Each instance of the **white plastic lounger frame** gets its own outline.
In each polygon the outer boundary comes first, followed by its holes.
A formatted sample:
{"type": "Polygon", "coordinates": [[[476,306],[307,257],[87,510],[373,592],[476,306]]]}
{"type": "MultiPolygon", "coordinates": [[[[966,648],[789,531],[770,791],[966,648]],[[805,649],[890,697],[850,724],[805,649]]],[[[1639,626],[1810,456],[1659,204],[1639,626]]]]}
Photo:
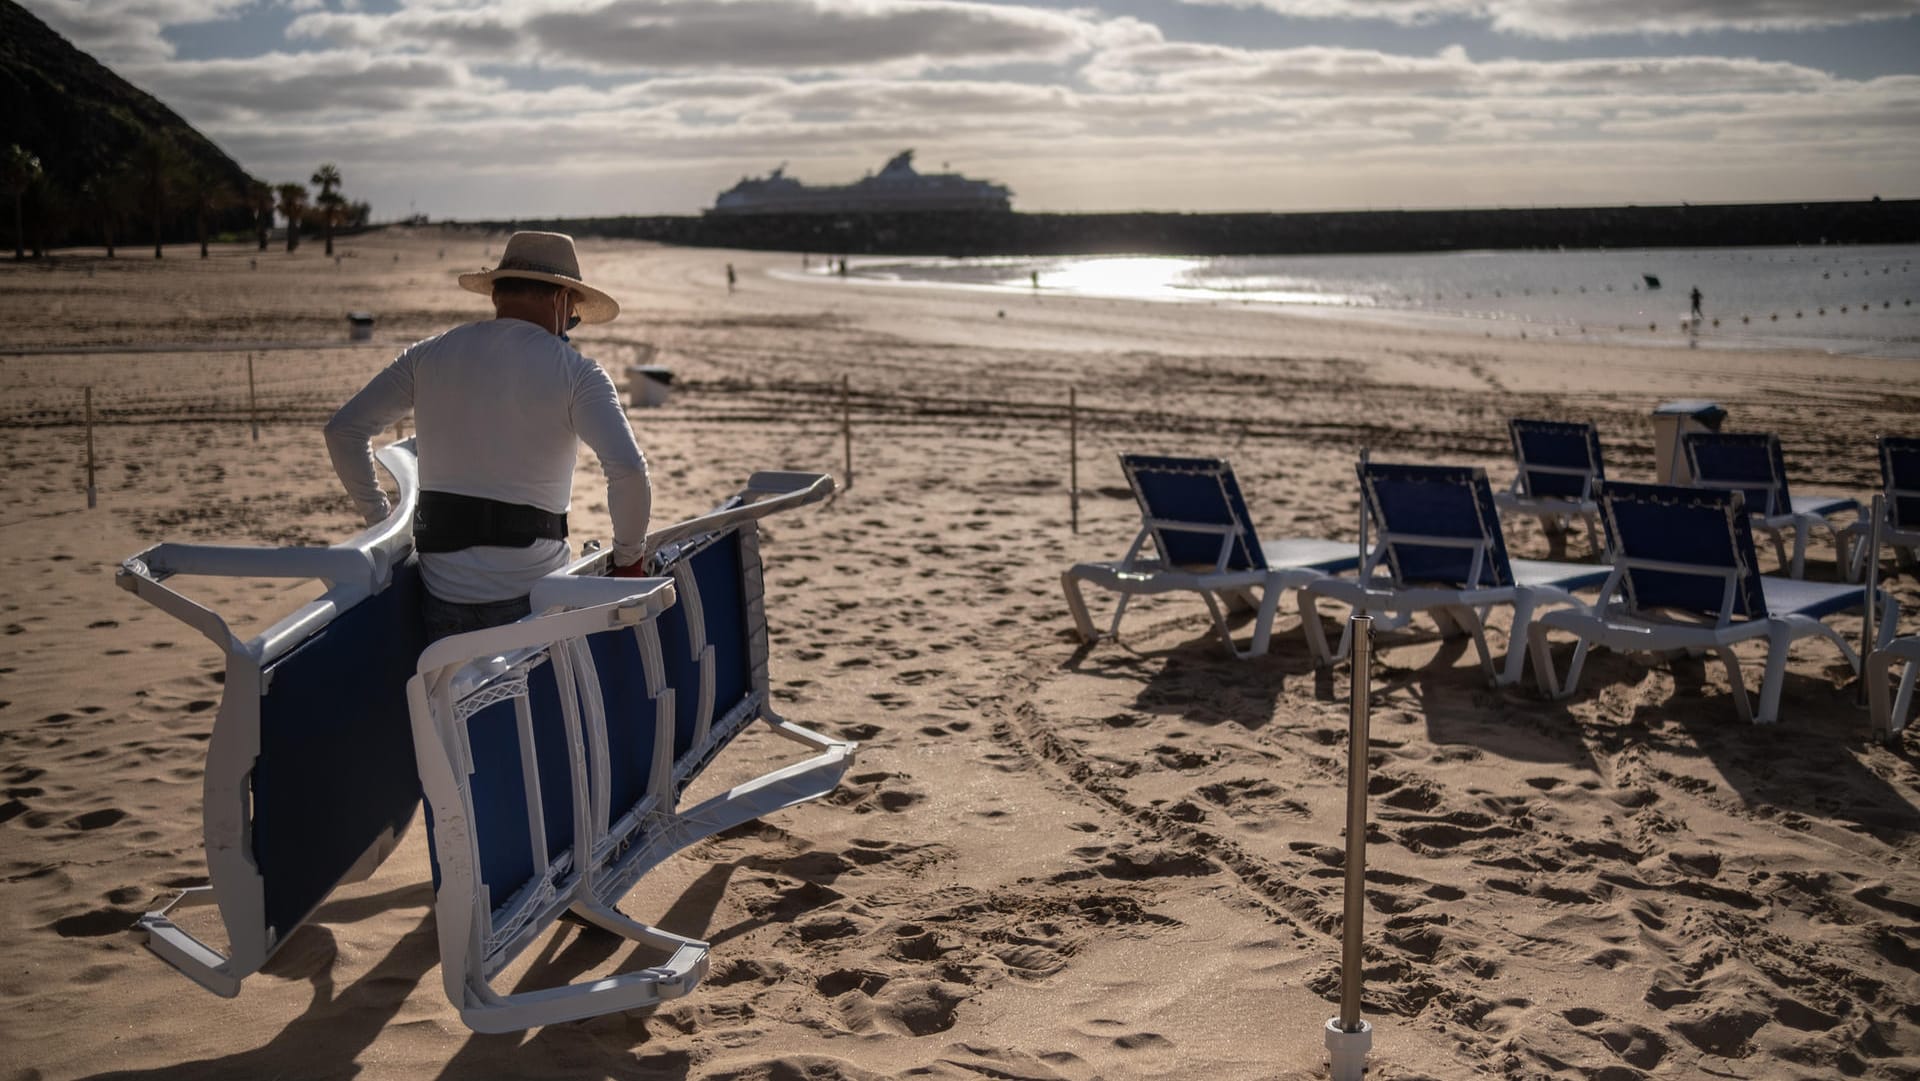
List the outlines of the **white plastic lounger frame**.
{"type": "Polygon", "coordinates": [[[1840,512],[1862,513],[1859,502],[1847,496],[1794,495],[1789,489],[1782,448],[1776,435],[1769,433],[1688,432],[1682,437],[1696,488],[1742,491],[1756,527],[1767,533],[1774,545],[1776,554],[1792,579],[1803,579],[1810,532],[1817,526],[1825,530],[1834,544],[1836,565],[1843,576],[1850,576],[1855,563],[1850,550],[1858,529],[1837,527],[1828,516],[1840,512]],[[1794,540],[1789,552],[1784,537],[1790,531],[1794,540]]]}
{"type": "MultiPolygon", "coordinates": [[[[1549,612],[1529,630],[1528,645],[1538,682],[1548,698],[1568,698],[1577,687],[1588,651],[1595,646],[1624,651],[1705,652],[1717,655],[1725,668],[1740,719],[1761,724],[1777,721],[1789,649],[1799,637],[1818,636],[1831,640],[1856,673],[1861,659],[1841,634],[1821,621],[1825,615],[1862,610],[1867,598],[1865,587],[1807,582],[1759,575],[1751,533],[1751,521],[1740,492],[1612,482],[1602,487],[1601,508],[1614,546],[1613,566],[1597,602],[1590,610],[1549,612]],[[1756,637],[1768,640],[1768,656],[1756,715],[1733,646],[1756,637]],[[1564,680],[1555,675],[1548,638],[1556,630],[1578,638],[1564,680]]],[[[1897,622],[1897,606],[1890,594],[1878,594],[1883,642],[1897,622]]]]}
{"type": "MultiPolygon", "coordinates": [[[[272,698],[274,678],[292,652],[324,633],[340,617],[390,589],[402,572],[418,575],[404,564],[411,551],[410,519],[418,492],[410,446],[383,449],[379,459],[397,481],[400,499],[394,515],[343,544],[327,548],[268,548],[162,543],[124,561],[116,576],[117,584],[199,631],[223,651],[226,662],[223,696],[210,739],[203,781],[203,835],[210,885],[189,889],[138,922],[150,949],[215,994],[230,998],[336,885],[367,877],[396,845],[418,798],[389,783],[380,796],[390,805],[357,823],[349,851],[331,853],[327,867],[300,866],[291,877],[305,881],[271,883],[256,854],[254,830],[266,808],[254,806],[254,779],[262,758],[263,710],[299,705],[285,701],[298,687],[272,698]],[[176,591],[167,581],[177,575],[323,579],[326,592],[247,641],[236,638],[221,615],[176,591]],[[226,956],[173,923],[168,913],[179,904],[218,904],[229,945],[226,956]]],[[[403,781],[412,768],[403,755],[397,767],[403,781]]],[[[400,694],[398,681],[388,691],[400,694]]]]}
{"type": "MultiPolygon", "coordinates": [[[[832,791],[851,762],[855,744],[821,735],[778,717],[770,707],[757,519],[831,494],[830,477],[764,472],[715,512],[651,534],[650,569],[660,573],[645,595],[442,640],[427,648],[407,689],[421,781],[432,813],[444,985],[466,1024],[480,1032],[502,1032],[647,1006],[691,991],[707,970],[709,945],[640,924],[620,914],[616,905],[648,869],[703,837],[832,791]],[[672,952],[666,961],[636,972],[575,985],[501,994],[491,980],[566,910],[608,931],[672,952]],[[678,801],[694,777],[755,718],[814,754],[685,809],[678,801]],[[490,751],[478,751],[471,724],[509,700],[517,736],[503,744],[496,715],[490,751]],[[517,790],[528,816],[502,830],[484,824],[500,789],[517,790]],[[642,690],[600,668],[596,656],[642,671],[642,690]],[[643,763],[617,759],[623,736],[644,741],[643,763]],[[664,614],[676,620],[677,670],[660,626],[664,614]],[[488,860],[515,870],[505,883],[485,882],[488,860]],[[612,794],[618,789],[640,793],[623,807],[612,794]],[[558,831],[548,816],[571,814],[558,831]],[[568,757],[558,774],[551,755],[568,757]]],[[[601,551],[544,582],[532,600],[537,612],[619,593],[631,580],[600,578],[610,554],[601,551]]]]}
{"type": "Polygon", "coordinates": [[[1473,641],[1483,670],[1495,687],[1519,682],[1526,668],[1525,633],[1537,609],[1548,604],[1580,604],[1571,591],[1600,585],[1606,574],[1605,566],[1509,559],[1486,472],[1477,468],[1374,463],[1364,459],[1357,465],[1367,517],[1378,529],[1378,542],[1367,555],[1357,579],[1324,578],[1308,584],[1298,596],[1306,634],[1319,665],[1331,665],[1346,656],[1350,641],[1344,634],[1337,650],[1328,646],[1316,602],[1322,597],[1348,605],[1356,615],[1386,614],[1399,620],[1423,610],[1435,620],[1443,635],[1469,634],[1473,641]],[[1496,669],[1485,635],[1485,620],[1496,605],[1513,608],[1513,626],[1505,663],[1496,669]]]}
{"type": "Polygon", "coordinates": [[[1909,558],[1920,559],[1920,438],[1883,435],[1879,440],[1878,453],[1882,478],[1883,508],[1877,545],[1873,543],[1864,518],[1847,531],[1854,546],[1850,569],[1850,580],[1862,580],[1868,561],[1879,558],[1879,548],[1883,546],[1905,551],[1909,558]]]}
{"type": "Polygon", "coordinates": [[[1920,677],[1920,637],[1904,637],[1896,640],[1873,652],[1868,658],[1865,668],[1871,715],[1885,742],[1892,743],[1910,723],[1917,677],[1920,677]],[[1888,681],[1892,666],[1903,661],[1904,667],[1897,694],[1889,694],[1888,681]]]}
{"type": "MultiPolygon", "coordinates": [[[[675,600],[671,579],[600,579],[572,583],[616,596],[604,603],[532,617],[512,624],[445,638],[427,648],[407,689],[421,783],[433,815],[437,871],[436,908],[444,987],[464,1020],[475,1031],[502,1032],[644,1007],[688,993],[707,970],[707,944],[638,924],[595,896],[591,888],[598,862],[580,853],[600,850],[605,823],[594,819],[594,773],[603,773],[603,763],[589,764],[587,727],[596,727],[603,748],[606,719],[596,713],[597,697],[580,693],[592,680],[592,664],[582,645],[587,635],[619,628],[642,628],[675,600]],[[481,867],[479,822],[482,814],[470,785],[474,755],[466,722],[501,701],[512,701],[521,752],[532,879],[498,910],[490,906],[481,867]],[[663,964],[603,979],[512,994],[495,993],[488,981],[568,910],[615,934],[673,952],[663,964]],[[559,852],[547,851],[549,805],[532,754],[536,742],[529,676],[543,664],[551,667],[559,720],[567,759],[566,835],[571,841],[559,852]]],[[[577,587],[569,601],[585,599],[577,587]]]]}
{"type": "Polygon", "coordinates": [[[1107,636],[1116,638],[1129,601],[1134,596],[1176,592],[1197,592],[1207,605],[1222,643],[1239,660],[1263,656],[1269,649],[1273,622],[1281,595],[1327,575],[1351,569],[1359,563],[1358,545],[1345,542],[1293,538],[1264,543],[1258,538],[1230,464],[1222,459],[1122,455],[1121,463],[1142,513],[1142,527],[1121,561],[1077,563],[1062,574],[1063,590],[1080,639],[1091,643],[1099,638],[1080,586],[1084,580],[1120,594],[1107,636]],[[1224,609],[1243,607],[1256,612],[1251,643],[1244,649],[1234,642],[1224,609]],[[1142,555],[1150,539],[1157,559],[1142,555]]]}
{"type": "Polygon", "coordinates": [[[1576,517],[1585,524],[1592,549],[1597,553],[1605,548],[1594,493],[1596,485],[1604,479],[1604,466],[1597,432],[1592,424],[1520,418],[1511,418],[1508,423],[1517,469],[1511,489],[1493,495],[1500,511],[1536,516],[1546,533],[1563,533],[1576,517]]]}

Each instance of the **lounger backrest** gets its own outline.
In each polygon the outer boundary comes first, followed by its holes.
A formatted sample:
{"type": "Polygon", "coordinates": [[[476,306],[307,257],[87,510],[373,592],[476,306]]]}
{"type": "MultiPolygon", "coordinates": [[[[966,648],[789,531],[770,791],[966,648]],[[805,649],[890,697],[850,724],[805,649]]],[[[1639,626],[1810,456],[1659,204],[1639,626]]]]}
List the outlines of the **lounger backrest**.
{"type": "Polygon", "coordinates": [[[1528,497],[1585,501],[1591,499],[1594,483],[1604,479],[1601,450],[1596,428],[1592,424],[1514,418],[1508,421],[1522,490],[1528,497]]]}
{"type": "Polygon", "coordinates": [[[1121,462],[1161,559],[1172,566],[1202,566],[1224,570],[1266,569],[1266,560],[1230,463],[1222,459],[1134,455],[1121,455],[1121,462]],[[1223,565],[1221,559],[1223,540],[1229,540],[1223,565]]]}
{"type": "Polygon", "coordinates": [[[1479,468],[1362,462],[1356,466],[1371,520],[1381,530],[1376,551],[1383,552],[1395,585],[1438,584],[1466,588],[1510,587],[1514,581],[1491,490],[1485,472],[1479,468]]]}
{"type": "Polygon", "coordinates": [[[682,789],[764,705],[766,685],[766,636],[757,525],[750,521],[681,546],[656,572],[674,577],[678,603],[659,618],[668,679],[677,703],[674,749],[674,776],[682,789]]]}
{"type": "Polygon", "coordinates": [[[1882,436],[1879,441],[1879,454],[1889,520],[1896,529],[1903,531],[1920,531],[1920,437],[1882,436]]]}
{"type": "Polygon", "coordinates": [[[1696,487],[1741,491],[1749,512],[1769,517],[1787,512],[1790,501],[1783,454],[1778,438],[1770,433],[1689,432],[1685,436],[1685,444],[1696,487]]]}
{"type": "Polygon", "coordinates": [[[422,590],[417,564],[411,557],[395,568],[387,588],[355,604],[264,669],[260,683],[257,754],[251,777],[250,849],[261,883],[263,912],[271,942],[283,941],[375,846],[404,832],[421,799],[404,687],[425,641],[419,611],[422,590]]]}
{"type": "Polygon", "coordinates": [[[1629,608],[1637,611],[1674,610],[1726,620],[1736,617],[1765,618],[1767,610],[1743,493],[1734,491],[1608,481],[1602,488],[1600,502],[1615,564],[1629,608]]]}
{"type": "MultiPolygon", "coordinates": [[[[461,794],[469,836],[457,840],[472,845],[483,911],[476,914],[484,959],[501,965],[568,904],[583,867],[575,857],[575,839],[583,835],[585,802],[575,802],[586,783],[583,733],[570,649],[563,643],[515,659],[511,666],[459,694],[452,702],[453,723],[461,742],[465,787],[461,794]]],[[[450,841],[429,831],[438,887],[440,864],[438,846],[450,841]]]]}

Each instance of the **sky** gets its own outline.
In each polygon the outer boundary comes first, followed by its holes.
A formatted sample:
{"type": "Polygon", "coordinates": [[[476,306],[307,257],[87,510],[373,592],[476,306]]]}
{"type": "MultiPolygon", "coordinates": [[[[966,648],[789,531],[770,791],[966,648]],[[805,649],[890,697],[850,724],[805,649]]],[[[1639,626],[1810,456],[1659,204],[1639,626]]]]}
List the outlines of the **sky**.
{"type": "Polygon", "coordinates": [[[808,183],[850,183],[910,147],[922,172],[951,170],[1010,185],[1018,211],[1267,211],[1832,200],[1920,196],[1920,0],[591,0],[22,0],[58,32],[173,108],[262,180],[305,180],[322,161],[338,165],[349,198],[371,202],[376,220],[698,213],[738,179],[780,167],[808,183]]]}

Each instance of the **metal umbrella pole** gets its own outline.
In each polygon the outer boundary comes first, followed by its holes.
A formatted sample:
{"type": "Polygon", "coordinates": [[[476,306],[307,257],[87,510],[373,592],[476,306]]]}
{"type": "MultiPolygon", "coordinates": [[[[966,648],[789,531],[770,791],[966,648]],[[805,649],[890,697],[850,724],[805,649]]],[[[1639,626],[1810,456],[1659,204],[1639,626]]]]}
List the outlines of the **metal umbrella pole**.
{"type": "Polygon", "coordinates": [[[1363,931],[1365,904],[1365,874],[1372,617],[1354,614],[1348,621],[1352,642],[1352,685],[1350,695],[1350,733],[1342,956],[1342,980],[1340,1013],[1325,1024],[1325,1045],[1329,1053],[1332,1081],[1361,1081],[1372,1042],[1372,1025],[1360,1017],[1363,969],[1363,931]]]}
{"type": "Polygon", "coordinates": [[[1878,643],[1877,610],[1876,601],[1882,523],[1885,512],[1885,495],[1876,493],[1872,500],[1867,528],[1858,543],[1866,546],[1866,561],[1863,576],[1863,623],[1860,653],[1860,678],[1856,703],[1865,707],[1870,701],[1868,685],[1869,673],[1866,662],[1878,643]]]}

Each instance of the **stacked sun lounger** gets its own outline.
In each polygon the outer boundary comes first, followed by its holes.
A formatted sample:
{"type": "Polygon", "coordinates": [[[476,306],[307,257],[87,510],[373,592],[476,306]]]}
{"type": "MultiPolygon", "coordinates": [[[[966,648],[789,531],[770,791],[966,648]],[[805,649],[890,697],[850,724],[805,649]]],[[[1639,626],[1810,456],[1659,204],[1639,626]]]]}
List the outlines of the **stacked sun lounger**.
{"type": "Polygon", "coordinates": [[[446,992],[473,1029],[496,1032],[643,1006],[689,991],[707,968],[707,945],[631,922],[615,906],[647,870],[696,839],[834,789],[854,748],[781,719],[771,709],[757,521],[768,514],[825,499],[832,480],[807,474],[762,473],[715,511],[650,535],[650,579],[599,578],[608,556],[599,552],[535,586],[532,615],[514,624],[447,638],[421,649],[418,575],[407,530],[416,489],[411,447],[398,444],[380,455],[400,486],[400,505],[389,521],[337,548],[261,550],[161,544],[125,563],[121,584],[206,633],[227,653],[227,687],[209,750],[205,829],[210,885],[189,894],[218,902],[231,951],[224,956],[175,925],[164,907],[139,923],[154,951],[207,988],[231,997],[338,885],[369,874],[393,848],[425,792],[446,992]],[[662,962],[606,980],[499,994],[488,980],[565,912],[665,952],[662,962]],[[238,641],[219,617],[166,585],[172,574],[323,577],[328,593],[250,641],[238,641]],[[685,791],[739,732],[757,720],[812,752],[808,758],[688,807],[685,791]]]}

